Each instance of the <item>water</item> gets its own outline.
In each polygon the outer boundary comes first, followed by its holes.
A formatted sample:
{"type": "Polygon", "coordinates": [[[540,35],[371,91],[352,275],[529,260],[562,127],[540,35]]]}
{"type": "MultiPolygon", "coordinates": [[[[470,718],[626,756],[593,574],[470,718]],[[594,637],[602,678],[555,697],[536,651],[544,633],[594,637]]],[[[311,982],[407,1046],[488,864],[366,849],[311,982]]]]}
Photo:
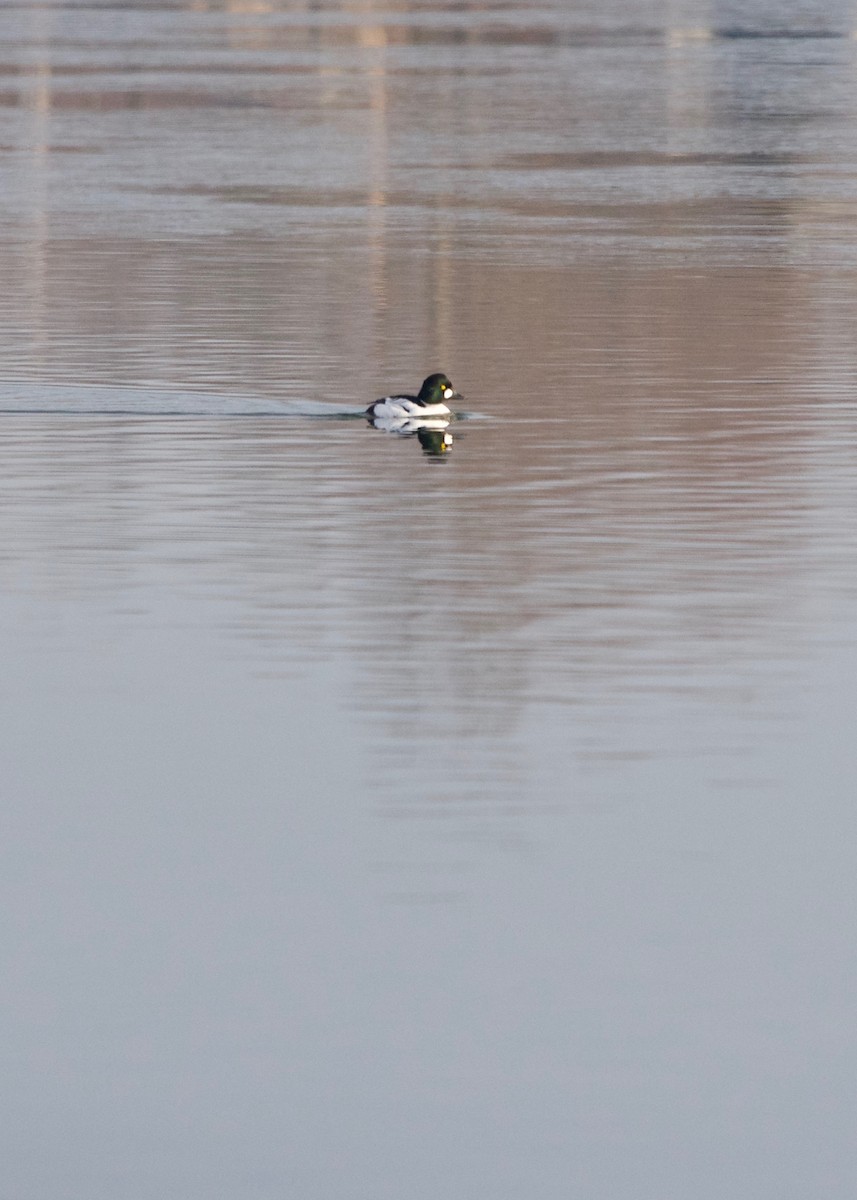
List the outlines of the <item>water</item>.
{"type": "Polygon", "coordinates": [[[857,668],[857,205],[857,14],[850,5],[415,3],[44,2],[0,10],[0,590],[3,957],[0,1153],[5,1190],[20,1200],[559,1198],[850,1198],[854,1191],[853,939],[857,668]],[[443,368],[467,396],[449,448],[373,429],[353,415],[374,398],[443,368]]]}

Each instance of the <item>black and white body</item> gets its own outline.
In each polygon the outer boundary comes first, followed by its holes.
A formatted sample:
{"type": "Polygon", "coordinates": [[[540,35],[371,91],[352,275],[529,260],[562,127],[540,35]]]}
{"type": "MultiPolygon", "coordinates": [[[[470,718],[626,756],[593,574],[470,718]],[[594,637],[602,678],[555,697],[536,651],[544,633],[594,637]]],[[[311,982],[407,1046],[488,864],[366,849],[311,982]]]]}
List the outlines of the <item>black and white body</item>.
{"type": "Polygon", "coordinates": [[[424,380],[418,395],[410,395],[406,394],[387,396],[376,401],[367,408],[366,415],[371,419],[390,419],[413,418],[417,420],[437,417],[452,416],[452,411],[448,405],[448,401],[460,398],[460,394],[456,392],[447,376],[442,373],[435,373],[424,380]]]}

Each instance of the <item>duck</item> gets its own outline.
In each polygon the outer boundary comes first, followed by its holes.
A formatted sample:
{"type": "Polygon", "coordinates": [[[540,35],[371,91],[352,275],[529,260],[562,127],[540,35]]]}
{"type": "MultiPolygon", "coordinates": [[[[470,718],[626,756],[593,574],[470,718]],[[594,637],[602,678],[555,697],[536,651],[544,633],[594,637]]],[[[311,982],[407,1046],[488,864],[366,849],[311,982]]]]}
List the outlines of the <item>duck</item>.
{"type": "Polygon", "coordinates": [[[439,372],[428,376],[423,382],[418,395],[400,394],[388,396],[377,400],[366,409],[366,416],[371,419],[413,417],[420,419],[433,417],[450,416],[453,411],[447,406],[447,401],[461,398],[445,373],[439,372]]]}

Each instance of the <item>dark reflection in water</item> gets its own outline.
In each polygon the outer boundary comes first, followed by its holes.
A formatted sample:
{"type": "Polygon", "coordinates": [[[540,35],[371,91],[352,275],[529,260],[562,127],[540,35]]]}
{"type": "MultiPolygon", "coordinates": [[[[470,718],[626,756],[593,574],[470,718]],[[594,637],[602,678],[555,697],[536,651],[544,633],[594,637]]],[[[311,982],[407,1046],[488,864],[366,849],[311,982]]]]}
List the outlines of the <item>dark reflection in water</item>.
{"type": "Polygon", "coordinates": [[[692,1197],[852,1196],[852,941],[857,611],[856,12],[847,4],[468,3],[46,2],[0,7],[0,693],[0,876],[4,905],[0,1162],[15,1200],[351,1198],[692,1197]],[[466,394],[468,413],[448,427],[370,427],[362,413],[390,380],[420,380],[440,362],[466,394]]]}
{"type": "Polygon", "coordinates": [[[454,437],[450,428],[451,420],[438,418],[432,419],[421,419],[413,417],[392,418],[380,416],[375,416],[368,419],[369,425],[379,431],[403,438],[415,438],[427,456],[433,458],[442,458],[450,451],[454,443],[454,437]]]}

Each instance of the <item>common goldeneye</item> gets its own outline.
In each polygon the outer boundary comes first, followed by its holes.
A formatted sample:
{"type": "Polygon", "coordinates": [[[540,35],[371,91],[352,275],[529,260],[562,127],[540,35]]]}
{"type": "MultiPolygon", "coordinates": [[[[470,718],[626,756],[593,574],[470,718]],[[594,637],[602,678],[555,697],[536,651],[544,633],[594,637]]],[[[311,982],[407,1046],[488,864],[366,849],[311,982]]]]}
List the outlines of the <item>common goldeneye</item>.
{"type": "Polygon", "coordinates": [[[436,372],[425,379],[418,395],[393,395],[382,398],[370,405],[366,411],[366,416],[372,419],[381,417],[388,418],[415,417],[420,418],[450,415],[451,411],[445,402],[460,397],[445,374],[436,372]]]}

